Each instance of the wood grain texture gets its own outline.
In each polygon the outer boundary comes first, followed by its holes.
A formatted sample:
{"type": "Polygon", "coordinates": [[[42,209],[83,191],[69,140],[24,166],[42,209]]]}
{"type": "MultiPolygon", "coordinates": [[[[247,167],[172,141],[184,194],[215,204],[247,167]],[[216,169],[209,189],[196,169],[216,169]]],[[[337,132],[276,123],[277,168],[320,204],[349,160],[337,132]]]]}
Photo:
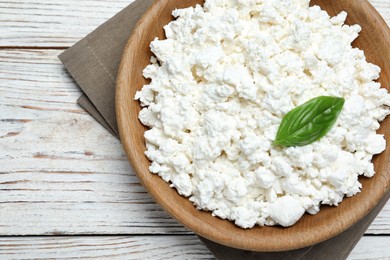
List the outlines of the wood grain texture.
{"type": "MultiPolygon", "coordinates": [[[[119,142],[97,123],[75,103],[81,92],[56,57],[61,51],[51,50],[0,50],[0,209],[0,235],[82,234],[171,234],[188,232],[154,203],[139,183],[127,161],[119,142]]],[[[369,229],[368,234],[390,234],[390,202],[369,229]]]]}
{"type": "Polygon", "coordinates": [[[57,58],[60,51],[48,50],[18,50],[12,51],[0,50],[0,235],[69,234],[101,234],[172,233],[188,232],[172,219],[152,201],[135,176],[122,150],[120,143],[76,104],[80,92],[57,58]]]}
{"type": "MultiPolygon", "coordinates": [[[[187,198],[181,196],[160,177],[149,172],[150,161],[144,156],[145,148],[144,132],[147,128],[138,120],[138,115],[141,108],[138,101],[133,98],[148,82],[143,76],[143,70],[150,62],[151,52],[148,44],[156,37],[164,38],[163,26],[172,20],[171,12],[177,8],[183,8],[203,4],[202,0],[183,1],[179,0],[161,0],[155,2],[140,20],[124,51],[117,79],[116,106],[118,126],[122,143],[130,162],[141,182],[151,195],[167,212],[196,233],[207,239],[229,247],[262,252],[287,251],[310,246],[332,238],[354,225],[371,211],[390,190],[390,177],[388,173],[390,165],[390,142],[386,143],[388,148],[374,159],[376,174],[371,179],[361,177],[360,181],[364,187],[360,193],[343,201],[338,207],[322,207],[320,212],[314,216],[306,214],[293,226],[286,229],[275,227],[264,227],[256,226],[247,230],[242,229],[236,226],[231,222],[214,217],[208,212],[197,210],[187,198]]],[[[363,29],[358,39],[354,42],[354,46],[364,50],[368,60],[381,66],[382,72],[379,80],[389,91],[390,69],[390,31],[387,25],[371,5],[366,1],[347,0],[341,1],[317,0],[310,3],[316,4],[333,16],[345,10],[350,14],[347,20],[348,25],[359,23],[363,29]]],[[[386,139],[390,139],[390,117],[382,121],[379,133],[384,135],[386,139]]]]}
{"type": "Polygon", "coordinates": [[[22,238],[20,237],[0,238],[0,259],[6,260],[7,259],[155,259],[213,259],[213,257],[196,236],[175,236],[123,236],[89,237],[32,237],[22,238]]]}
{"type": "MultiPolygon", "coordinates": [[[[78,237],[0,237],[0,259],[41,259],[75,258],[83,255],[102,259],[145,258],[152,256],[156,259],[171,258],[211,258],[195,237],[181,242],[184,237],[173,234],[190,233],[160,209],[150,198],[143,189],[129,166],[118,141],[109,134],[76,104],[80,92],[56,57],[61,51],[51,51],[44,48],[62,48],[69,47],[133,0],[85,0],[81,1],[27,0],[0,1],[0,48],[9,50],[0,50],[0,235],[117,234],[142,234],[141,236],[119,237],[78,237]],[[16,50],[21,49],[41,48],[43,50],[16,50]],[[170,234],[161,237],[147,234],[170,234]]],[[[352,253],[350,259],[390,259],[389,240],[387,236],[371,236],[363,238],[352,253]]],[[[390,202],[367,231],[368,234],[390,234],[390,202]]],[[[370,0],[373,4],[389,24],[390,20],[390,0],[370,0]]]]}
{"type": "Polygon", "coordinates": [[[14,0],[6,1],[0,0],[0,46],[8,46],[13,47],[17,46],[34,47],[68,47],[72,45],[133,1],[134,0],[85,0],[81,1],[75,0],[60,1],[44,0],[14,0]]]}
{"type": "MultiPolygon", "coordinates": [[[[192,235],[184,236],[173,236],[119,236],[81,237],[8,237],[0,238],[0,258],[4,260],[13,259],[109,259],[152,259],[156,260],[161,259],[214,259],[198,238],[192,235]]],[[[378,260],[390,259],[390,252],[388,249],[390,242],[390,237],[380,237],[371,236],[362,238],[347,260],[378,260]]]]}
{"type": "Polygon", "coordinates": [[[375,236],[366,236],[361,239],[352,252],[348,259],[351,260],[365,260],[369,259],[382,260],[390,259],[390,252],[389,248],[390,242],[390,237],[388,236],[379,237],[375,236]]]}
{"type": "MultiPolygon", "coordinates": [[[[0,0],[0,47],[3,46],[67,47],[73,44],[83,37],[124,7],[134,1],[132,0],[85,0],[81,1],[75,0],[62,1],[42,0],[0,0]]],[[[390,0],[369,0],[380,12],[385,19],[389,24],[390,18],[390,0]]]]}

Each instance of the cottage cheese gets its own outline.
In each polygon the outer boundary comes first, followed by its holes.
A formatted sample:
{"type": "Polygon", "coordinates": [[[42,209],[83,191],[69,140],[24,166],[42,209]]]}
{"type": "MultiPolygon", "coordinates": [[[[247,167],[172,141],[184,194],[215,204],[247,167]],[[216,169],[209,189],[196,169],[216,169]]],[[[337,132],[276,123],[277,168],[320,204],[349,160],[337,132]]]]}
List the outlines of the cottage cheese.
{"type": "Polygon", "coordinates": [[[144,71],[144,76],[152,81],[135,95],[143,108],[139,115],[141,122],[150,128],[145,134],[147,150],[145,154],[151,160],[150,171],[157,174],[200,209],[210,211],[215,216],[233,221],[242,228],[250,228],[256,225],[275,225],[290,226],[297,222],[305,212],[316,214],[322,204],[337,206],[345,196],[350,197],[359,192],[362,187],[358,180],[359,174],[370,178],[375,173],[371,158],[385,149],[386,141],[382,135],[376,134],[379,124],[389,113],[390,95],[375,81],[379,76],[380,68],[366,61],[363,51],[350,47],[362,28],[358,25],[344,25],[347,14],[343,12],[332,18],[317,6],[309,7],[309,0],[207,0],[203,6],[176,10],[172,13],[176,19],[164,27],[167,39],[163,40],[155,39],[150,46],[155,55],[144,71]],[[284,148],[272,144],[283,116],[293,108],[320,95],[344,97],[346,101],[344,108],[336,124],[330,132],[319,141],[307,146],[284,148]]]}

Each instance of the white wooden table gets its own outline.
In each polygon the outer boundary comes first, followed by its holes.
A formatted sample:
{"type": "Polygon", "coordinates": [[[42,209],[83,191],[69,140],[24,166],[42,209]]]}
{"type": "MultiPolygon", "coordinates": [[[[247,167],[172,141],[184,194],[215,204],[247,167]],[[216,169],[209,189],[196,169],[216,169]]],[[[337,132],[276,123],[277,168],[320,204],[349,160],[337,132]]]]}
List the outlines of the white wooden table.
{"type": "MultiPolygon", "coordinates": [[[[75,103],[80,94],[80,90],[58,60],[57,55],[80,39],[131,2],[130,0],[0,0],[0,259],[59,258],[91,258],[112,259],[116,258],[137,259],[189,259],[212,258],[212,256],[194,234],[172,219],[150,198],[138,181],[128,163],[119,142],[75,103]]],[[[349,259],[390,259],[390,203],[388,203],[351,255],[349,259]]],[[[390,25],[390,0],[370,0],[373,4],[390,25]]]]}

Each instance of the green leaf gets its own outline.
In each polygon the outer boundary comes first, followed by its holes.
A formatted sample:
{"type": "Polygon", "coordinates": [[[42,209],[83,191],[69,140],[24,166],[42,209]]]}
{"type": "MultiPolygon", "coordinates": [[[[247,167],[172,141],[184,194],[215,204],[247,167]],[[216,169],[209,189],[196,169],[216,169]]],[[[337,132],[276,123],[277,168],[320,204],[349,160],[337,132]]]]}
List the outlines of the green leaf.
{"type": "Polygon", "coordinates": [[[312,143],[318,140],[327,134],[332,128],[340,114],[345,103],[345,99],[336,97],[326,96],[320,96],[309,101],[297,107],[286,114],[283,118],[276,137],[274,144],[288,147],[295,146],[304,146],[312,143]]]}

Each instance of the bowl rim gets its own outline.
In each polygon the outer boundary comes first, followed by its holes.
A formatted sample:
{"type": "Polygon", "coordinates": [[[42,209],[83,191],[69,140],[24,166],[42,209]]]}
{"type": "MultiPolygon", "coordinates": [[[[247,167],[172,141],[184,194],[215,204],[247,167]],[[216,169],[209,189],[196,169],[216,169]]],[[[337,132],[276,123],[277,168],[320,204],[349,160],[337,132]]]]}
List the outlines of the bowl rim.
{"type": "MultiPolygon", "coordinates": [[[[377,205],[381,198],[390,191],[390,184],[386,184],[383,193],[379,197],[377,196],[371,205],[365,207],[360,209],[353,214],[352,220],[347,222],[342,221],[335,226],[322,236],[311,236],[307,238],[301,236],[293,244],[275,246],[264,243],[251,244],[249,245],[244,241],[233,237],[227,240],[225,236],[221,241],[221,234],[216,229],[212,232],[205,232],[204,223],[196,221],[194,222],[182,216],[166,201],[160,199],[156,190],[152,189],[151,184],[145,180],[140,172],[141,168],[139,167],[137,153],[132,149],[131,142],[126,138],[125,131],[127,124],[124,116],[125,114],[123,102],[125,102],[122,93],[126,87],[131,87],[125,83],[126,74],[125,69],[129,64],[133,64],[128,54],[131,50],[131,46],[136,45],[139,37],[144,33],[144,26],[148,24],[148,17],[155,15],[159,12],[159,7],[167,4],[170,0],[158,0],[153,3],[137,23],[127,43],[122,55],[117,77],[117,83],[115,101],[115,107],[120,139],[129,161],[137,176],[141,183],[156,202],[171,216],[177,220],[182,224],[199,235],[207,239],[223,245],[239,249],[262,252],[272,252],[292,250],[311,246],[329,239],[343,232],[355,224],[365,216],[377,205]]],[[[376,18],[379,27],[388,31],[387,36],[390,36],[390,32],[386,23],[373,6],[366,0],[362,0],[367,6],[376,18]]],[[[325,206],[321,205],[321,208],[325,206]]],[[[206,213],[211,214],[211,212],[206,213]]]]}

